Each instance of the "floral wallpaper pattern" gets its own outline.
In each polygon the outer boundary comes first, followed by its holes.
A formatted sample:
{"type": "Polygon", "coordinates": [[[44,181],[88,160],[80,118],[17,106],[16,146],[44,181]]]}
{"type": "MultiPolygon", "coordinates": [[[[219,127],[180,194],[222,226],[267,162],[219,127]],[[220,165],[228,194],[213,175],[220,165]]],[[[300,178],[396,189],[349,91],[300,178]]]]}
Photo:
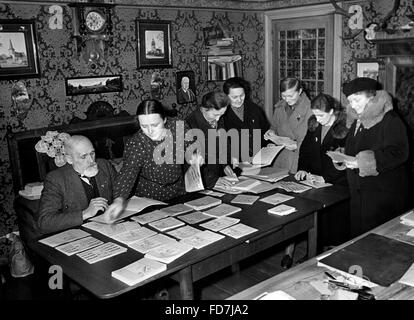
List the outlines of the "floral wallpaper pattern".
{"type": "MultiPolygon", "coordinates": [[[[221,23],[234,38],[236,50],[240,50],[243,56],[243,65],[244,77],[251,82],[253,100],[260,105],[264,103],[264,71],[263,58],[264,35],[263,14],[255,12],[248,12],[171,9],[150,9],[135,7],[116,7],[113,18],[114,34],[112,45],[107,52],[107,58],[94,66],[78,57],[75,42],[72,38],[72,13],[68,6],[62,4],[63,12],[63,29],[49,29],[49,18],[48,5],[28,4],[9,4],[0,6],[0,19],[35,19],[36,24],[41,77],[32,79],[22,79],[27,87],[31,104],[26,116],[18,114],[11,98],[11,87],[18,80],[0,81],[0,236],[16,229],[16,217],[13,211],[13,191],[6,137],[7,127],[16,132],[68,123],[73,117],[86,118],[84,113],[92,102],[100,100],[107,101],[119,112],[123,109],[134,115],[137,106],[142,99],[150,97],[150,82],[152,73],[157,70],[164,80],[160,99],[165,106],[170,108],[175,104],[180,117],[186,117],[198,104],[178,105],[176,101],[175,71],[191,70],[195,72],[197,101],[201,101],[201,96],[209,91],[221,89],[222,82],[206,82],[206,75],[201,72],[201,57],[203,46],[203,28],[221,23]],[[135,19],[170,20],[172,25],[171,35],[173,68],[165,69],[137,69],[135,19]],[[123,75],[124,92],[70,96],[65,95],[65,78],[92,75],[112,75],[123,75]]],[[[0,254],[6,249],[0,243],[0,254]]]]}

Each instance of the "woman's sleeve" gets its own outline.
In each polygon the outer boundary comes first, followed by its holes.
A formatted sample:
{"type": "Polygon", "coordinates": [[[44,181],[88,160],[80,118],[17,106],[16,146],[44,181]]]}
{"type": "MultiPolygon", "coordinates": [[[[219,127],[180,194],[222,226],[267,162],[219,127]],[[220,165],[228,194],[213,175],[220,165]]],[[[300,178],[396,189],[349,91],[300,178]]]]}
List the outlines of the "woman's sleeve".
{"type": "Polygon", "coordinates": [[[378,172],[382,172],[394,169],[396,167],[402,164],[408,159],[409,151],[409,147],[407,133],[406,129],[402,121],[395,115],[388,121],[384,127],[384,137],[383,148],[374,151],[377,169],[378,172]]]}
{"type": "Polygon", "coordinates": [[[115,180],[114,193],[114,198],[121,197],[127,199],[129,196],[142,167],[143,154],[146,150],[142,146],[142,142],[141,142],[134,136],[128,140],[126,144],[123,159],[123,165],[121,170],[119,174],[115,180]]]}

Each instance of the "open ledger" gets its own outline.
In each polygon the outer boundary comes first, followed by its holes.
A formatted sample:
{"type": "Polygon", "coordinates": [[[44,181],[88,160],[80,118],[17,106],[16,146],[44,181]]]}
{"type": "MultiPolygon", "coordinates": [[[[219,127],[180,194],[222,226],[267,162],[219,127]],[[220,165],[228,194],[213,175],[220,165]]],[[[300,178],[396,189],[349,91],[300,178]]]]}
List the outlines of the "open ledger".
{"type": "Polygon", "coordinates": [[[111,276],[131,286],[137,284],[162,272],[166,270],[167,268],[166,264],[147,258],[143,258],[122,268],[117,270],[112,271],[111,276]]]}
{"type": "Polygon", "coordinates": [[[106,212],[98,216],[96,216],[88,220],[107,224],[112,223],[128,217],[137,213],[150,206],[157,205],[166,205],[166,203],[160,201],[142,197],[132,196],[127,202],[125,209],[121,212],[119,216],[114,219],[107,219],[106,212]]]}
{"type": "Polygon", "coordinates": [[[260,168],[271,165],[274,159],[277,155],[285,146],[276,146],[272,145],[272,146],[263,147],[262,149],[257,152],[250,163],[242,163],[238,165],[242,170],[244,174],[256,174],[260,172],[260,168]]]}

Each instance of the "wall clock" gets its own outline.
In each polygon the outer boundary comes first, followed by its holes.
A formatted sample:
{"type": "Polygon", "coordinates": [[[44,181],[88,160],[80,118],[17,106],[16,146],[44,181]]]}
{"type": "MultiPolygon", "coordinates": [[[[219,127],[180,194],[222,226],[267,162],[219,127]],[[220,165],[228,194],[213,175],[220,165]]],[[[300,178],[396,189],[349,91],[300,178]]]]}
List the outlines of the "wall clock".
{"type": "Polygon", "coordinates": [[[96,10],[91,10],[86,14],[85,21],[85,25],[88,30],[93,33],[102,31],[106,26],[107,21],[105,16],[106,15],[101,12],[96,10]]]}

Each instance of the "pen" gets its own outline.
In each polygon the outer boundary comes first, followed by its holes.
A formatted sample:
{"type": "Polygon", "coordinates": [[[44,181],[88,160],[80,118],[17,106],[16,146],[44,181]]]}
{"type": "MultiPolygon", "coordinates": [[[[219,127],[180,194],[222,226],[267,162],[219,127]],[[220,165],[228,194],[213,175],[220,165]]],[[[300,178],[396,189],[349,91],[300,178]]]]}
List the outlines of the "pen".
{"type": "Polygon", "coordinates": [[[330,278],[334,280],[336,280],[336,278],[332,275],[329,273],[325,271],[324,274],[325,272],[325,276],[326,275],[330,278]]]}

